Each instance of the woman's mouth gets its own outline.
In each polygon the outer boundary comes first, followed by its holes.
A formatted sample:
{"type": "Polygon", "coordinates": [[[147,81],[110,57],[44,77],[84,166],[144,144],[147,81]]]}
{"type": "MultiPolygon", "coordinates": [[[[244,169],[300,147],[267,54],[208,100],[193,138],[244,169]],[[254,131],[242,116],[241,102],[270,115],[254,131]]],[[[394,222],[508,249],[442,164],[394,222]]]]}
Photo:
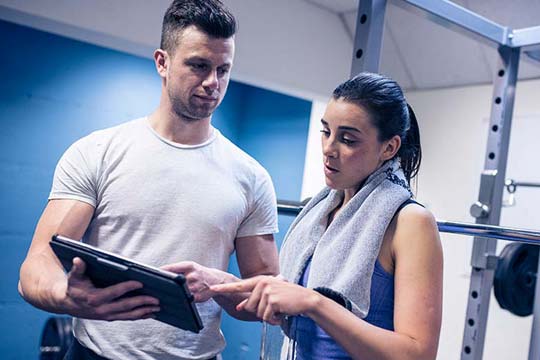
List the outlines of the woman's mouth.
{"type": "Polygon", "coordinates": [[[323,164],[325,165],[324,168],[326,174],[334,174],[338,172],[340,171],[338,170],[337,169],[332,167],[327,164],[323,164]]]}

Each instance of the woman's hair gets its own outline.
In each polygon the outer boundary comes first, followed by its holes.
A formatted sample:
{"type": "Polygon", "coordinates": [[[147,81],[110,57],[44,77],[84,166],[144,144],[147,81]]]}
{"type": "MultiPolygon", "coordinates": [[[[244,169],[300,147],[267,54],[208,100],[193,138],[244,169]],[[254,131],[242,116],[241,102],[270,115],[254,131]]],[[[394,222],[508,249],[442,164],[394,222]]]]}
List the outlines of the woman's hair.
{"type": "Polygon", "coordinates": [[[340,99],[360,105],[365,108],[370,116],[373,125],[377,128],[379,141],[385,141],[398,134],[401,139],[401,146],[396,156],[400,158],[401,166],[408,182],[417,175],[421,161],[421,151],[419,127],[414,112],[407,102],[400,87],[394,80],[379,74],[363,72],[341,84],[334,90],[333,97],[336,101],[340,99]]]}

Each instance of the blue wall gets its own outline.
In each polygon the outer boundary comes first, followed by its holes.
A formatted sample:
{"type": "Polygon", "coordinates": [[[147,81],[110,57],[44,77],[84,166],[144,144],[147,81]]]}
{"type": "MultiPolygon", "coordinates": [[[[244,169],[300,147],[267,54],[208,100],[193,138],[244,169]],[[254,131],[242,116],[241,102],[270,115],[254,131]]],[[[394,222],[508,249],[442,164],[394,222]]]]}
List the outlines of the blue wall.
{"type": "MultiPolygon", "coordinates": [[[[0,21],[0,216],[0,261],[2,272],[0,284],[0,351],[2,359],[37,359],[40,332],[48,314],[33,308],[22,300],[17,293],[18,270],[28,248],[37,221],[46,203],[55,165],[62,153],[72,142],[94,130],[107,127],[150,113],[159,103],[160,83],[151,60],[137,57],[0,21]]],[[[224,134],[261,162],[270,172],[279,198],[299,199],[311,103],[235,82],[231,82],[227,96],[212,121],[224,134]]],[[[257,358],[259,351],[260,324],[238,322],[224,316],[223,329],[229,344],[224,354],[225,359],[257,358]]],[[[277,236],[279,243],[292,218],[280,218],[281,233],[277,236]]],[[[237,271],[236,265],[231,265],[231,271],[237,271]]]]}

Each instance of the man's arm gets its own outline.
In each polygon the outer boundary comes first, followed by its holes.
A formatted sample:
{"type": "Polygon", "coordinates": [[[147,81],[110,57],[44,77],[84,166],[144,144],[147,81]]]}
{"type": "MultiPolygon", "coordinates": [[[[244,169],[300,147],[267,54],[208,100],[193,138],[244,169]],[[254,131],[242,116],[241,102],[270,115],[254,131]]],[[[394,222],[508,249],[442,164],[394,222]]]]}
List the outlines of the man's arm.
{"type": "MultiPolygon", "coordinates": [[[[277,249],[272,233],[265,235],[261,235],[242,237],[236,238],[236,252],[239,269],[243,279],[249,278],[260,275],[272,275],[274,276],[279,274],[279,266],[277,249]]],[[[235,308],[239,303],[248,297],[249,293],[245,294],[237,294],[215,295],[214,299],[232,316],[242,320],[246,320],[255,321],[259,320],[250,313],[243,311],[239,311],[235,308]]]]}
{"type": "Polygon", "coordinates": [[[75,200],[51,200],[47,205],[37,225],[27,256],[20,269],[19,292],[24,299],[33,305],[44,310],[54,312],[62,312],[60,301],[62,292],[65,292],[65,276],[62,266],[50,247],[49,243],[53,234],[58,233],[71,238],[80,239],[86,230],[93,215],[94,209],[91,205],[75,200]]]}
{"type": "Polygon", "coordinates": [[[75,200],[51,200],[47,205],[37,225],[28,254],[20,269],[19,292],[24,299],[33,305],[44,310],[57,313],[66,313],[78,317],[108,320],[135,319],[143,317],[150,317],[153,312],[159,310],[157,306],[157,299],[145,296],[130,297],[120,300],[116,299],[130,291],[140,288],[142,284],[133,281],[125,282],[101,289],[95,288],[89,279],[84,275],[85,263],[79,258],[74,259],[72,270],[66,276],[61,264],[49,246],[49,242],[53,234],[57,233],[71,238],[80,239],[86,230],[94,213],[94,209],[91,205],[75,200]]]}
{"type": "MultiPolygon", "coordinates": [[[[210,286],[240,281],[241,280],[229,273],[216,269],[205,267],[197,263],[189,261],[184,261],[178,263],[162,266],[163,269],[174,272],[184,274],[188,287],[194,296],[196,302],[203,302],[212,298],[232,316],[240,320],[259,321],[253,314],[243,311],[237,311],[235,306],[248,297],[250,293],[240,294],[229,294],[217,295],[210,290],[210,286]]],[[[279,271],[277,248],[272,234],[260,235],[240,237],[235,240],[235,245],[238,264],[242,278],[247,278],[259,275],[277,275],[279,271]]]]}

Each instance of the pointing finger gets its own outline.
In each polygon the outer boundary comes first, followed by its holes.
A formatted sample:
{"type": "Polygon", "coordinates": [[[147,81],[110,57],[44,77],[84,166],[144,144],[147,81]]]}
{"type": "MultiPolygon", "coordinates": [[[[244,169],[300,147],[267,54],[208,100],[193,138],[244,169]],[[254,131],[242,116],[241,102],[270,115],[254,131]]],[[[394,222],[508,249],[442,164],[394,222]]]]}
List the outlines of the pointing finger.
{"type": "Polygon", "coordinates": [[[258,277],[247,279],[236,282],[211,286],[210,289],[212,291],[219,294],[228,293],[249,292],[252,291],[260,280],[258,277]]]}

